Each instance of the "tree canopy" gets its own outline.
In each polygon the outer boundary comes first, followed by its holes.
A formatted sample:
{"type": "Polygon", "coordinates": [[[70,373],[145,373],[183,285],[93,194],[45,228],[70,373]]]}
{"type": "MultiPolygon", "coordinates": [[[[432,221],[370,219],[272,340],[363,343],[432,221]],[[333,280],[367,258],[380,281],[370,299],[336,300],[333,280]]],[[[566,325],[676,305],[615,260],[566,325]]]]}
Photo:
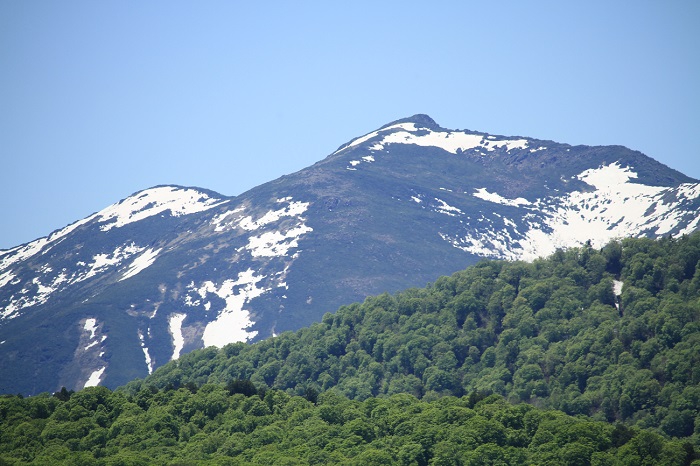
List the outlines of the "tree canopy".
{"type": "Polygon", "coordinates": [[[430,399],[445,395],[460,396],[474,392],[499,394],[514,403],[521,402],[605,421],[654,428],[671,437],[683,438],[695,435],[700,405],[700,233],[677,239],[628,239],[612,242],[600,250],[586,247],[557,252],[551,257],[530,262],[485,261],[420,289],[376,296],[325,315],[321,323],[252,345],[242,343],[192,352],[158,369],[151,377],[128,384],[126,390],[132,393],[145,385],[179,387],[186,383],[225,383],[236,378],[303,396],[309,389],[320,393],[333,388],[352,400],[403,393],[430,399]]]}
{"type": "Polygon", "coordinates": [[[226,385],[206,384],[193,391],[187,388],[144,388],[132,395],[99,387],[86,388],[64,400],[47,394],[25,399],[15,396],[0,397],[0,464],[5,465],[279,465],[334,464],[359,465],[610,465],[614,464],[687,465],[696,457],[693,445],[686,440],[673,440],[652,431],[578,417],[521,403],[513,405],[497,395],[444,396],[428,401],[404,393],[352,401],[333,388],[319,395],[316,403],[280,390],[238,391],[246,382],[226,385]]]}

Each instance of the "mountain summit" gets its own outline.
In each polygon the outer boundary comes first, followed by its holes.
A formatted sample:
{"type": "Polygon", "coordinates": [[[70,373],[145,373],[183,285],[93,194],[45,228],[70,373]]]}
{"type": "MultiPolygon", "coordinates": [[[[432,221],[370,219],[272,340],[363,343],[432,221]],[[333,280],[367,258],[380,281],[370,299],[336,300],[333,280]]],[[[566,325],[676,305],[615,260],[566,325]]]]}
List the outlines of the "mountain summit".
{"type": "Polygon", "coordinates": [[[197,188],[162,186],[144,190],[47,236],[0,253],[0,392],[30,394],[99,384],[114,387],[140,376],[192,349],[241,341],[256,341],[318,321],[324,313],[367,296],[424,284],[486,258],[531,260],[563,248],[590,243],[596,248],[616,237],[682,235],[696,230],[700,221],[700,183],[641,154],[620,146],[574,146],[548,141],[441,128],[427,115],[417,115],[391,123],[349,142],[313,166],[262,185],[234,198],[197,188]]]}

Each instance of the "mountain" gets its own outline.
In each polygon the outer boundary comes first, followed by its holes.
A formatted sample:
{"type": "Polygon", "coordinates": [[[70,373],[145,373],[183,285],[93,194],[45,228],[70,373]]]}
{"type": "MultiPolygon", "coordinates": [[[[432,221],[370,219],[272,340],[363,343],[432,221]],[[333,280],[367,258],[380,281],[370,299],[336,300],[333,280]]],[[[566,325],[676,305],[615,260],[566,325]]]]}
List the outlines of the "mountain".
{"type": "Polygon", "coordinates": [[[101,386],[29,397],[0,395],[0,464],[266,465],[277,464],[416,465],[699,465],[700,452],[700,231],[681,238],[629,238],[609,243],[600,250],[587,246],[565,250],[532,262],[483,261],[425,287],[374,296],[324,315],[321,322],[253,344],[238,343],[195,350],[114,391],[101,386]]]}
{"type": "Polygon", "coordinates": [[[693,437],[693,443],[700,446],[700,252],[700,231],[678,239],[629,238],[611,242],[600,250],[587,246],[569,249],[532,262],[484,261],[424,287],[371,297],[324,315],[319,323],[251,345],[240,343],[193,351],[161,367],[145,379],[132,381],[123,388],[124,393],[147,396],[154,390],[224,384],[239,380],[297,395],[333,391],[355,400],[406,394],[424,399],[494,393],[513,403],[523,403],[612,423],[621,422],[629,426],[657,429],[661,434],[680,438],[693,437]]]}
{"type": "Polygon", "coordinates": [[[29,394],[95,385],[119,386],[193,349],[239,341],[255,341],[319,321],[324,313],[374,294],[419,286],[486,258],[531,260],[564,248],[588,243],[597,248],[614,238],[628,236],[679,236],[696,230],[700,221],[700,183],[639,153],[620,146],[592,147],[442,128],[423,114],[389,124],[346,144],[313,166],[264,184],[233,198],[198,188],[161,186],[141,191],[101,211],[38,240],[0,252],[0,392],[29,394]]]}

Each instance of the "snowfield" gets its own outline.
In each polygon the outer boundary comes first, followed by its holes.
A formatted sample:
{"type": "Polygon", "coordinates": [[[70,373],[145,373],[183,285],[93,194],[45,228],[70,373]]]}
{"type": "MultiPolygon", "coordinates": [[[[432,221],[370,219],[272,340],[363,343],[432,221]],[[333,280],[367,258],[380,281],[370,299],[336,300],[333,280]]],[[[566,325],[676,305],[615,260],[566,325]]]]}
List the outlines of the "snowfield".
{"type": "Polygon", "coordinates": [[[487,202],[514,207],[512,216],[506,217],[482,215],[480,219],[467,225],[463,235],[452,235],[440,233],[441,237],[457,248],[481,256],[513,260],[531,260],[549,255],[557,249],[584,245],[589,239],[594,247],[601,247],[613,239],[631,236],[639,236],[647,232],[657,235],[665,235],[677,230],[676,234],[689,233],[696,228],[700,219],[700,212],[690,213],[678,209],[678,204],[690,202],[700,197],[700,184],[683,184],[676,188],[670,187],[648,186],[630,181],[638,177],[631,167],[623,167],[617,162],[594,169],[588,169],[576,177],[596,189],[586,192],[574,191],[559,197],[551,197],[531,201],[523,198],[508,199],[496,193],[490,193],[484,188],[475,189],[473,196],[487,202]],[[480,228],[476,223],[488,223],[487,228],[480,228]],[[687,223],[686,228],[679,228],[687,223]]]}

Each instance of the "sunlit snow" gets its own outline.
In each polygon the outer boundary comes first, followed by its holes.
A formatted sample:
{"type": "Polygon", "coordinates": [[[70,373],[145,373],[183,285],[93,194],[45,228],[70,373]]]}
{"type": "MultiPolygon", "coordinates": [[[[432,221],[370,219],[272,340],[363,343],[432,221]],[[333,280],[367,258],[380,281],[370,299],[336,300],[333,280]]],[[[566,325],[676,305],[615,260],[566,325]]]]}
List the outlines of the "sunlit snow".
{"type": "Polygon", "coordinates": [[[181,216],[208,210],[227,201],[210,197],[206,194],[195,189],[164,186],[146,190],[129,197],[118,203],[114,204],[99,212],[95,216],[99,222],[110,222],[100,226],[101,230],[106,231],[116,227],[122,227],[128,224],[168,211],[173,216],[181,216]]]}
{"type": "Polygon", "coordinates": [[[456,216],[458,214],[463,216],[463,212],[458,208],[451,206],[444,201],[438,198],[434,199],[440,204],[436,207],[436,211],[440,213],[452,216],[456,216]]]}
{"type": "Polygon", "coordinates": [[[349,144],[343,147],[334,153],[337,153],[346,149],[357,146],[377,136],[381,133],[399,129],[410,131],[416,131],[417,129],[414,123],[402,123],[398,124],[395,124],[367,134],[367,135],[358,138],[353,141],[349,144]]]}
{"type": "Polygon", "coordinates": [[[252,231],[286,217],[298,217],[305,212],[310,204],[309,202],[292,201],[292,197],[287,197],[276,201],[279,203],[287,203],[288,205],[280,209],[271,210],[254,220],[252,216],[234,215],[244,210],[242,207],[224,213],[213,218],[212,223],[215,227],[215,231],[219,232],[234,228],[241,228],[245,230],[252,231]]]}
{"type": "Polygon", "coordinates": [[[102,376],[106,368],[106,366],[94,371],[90,376],[86,382],[83,388],[98,386],[101,381],[102,376]]]}
{"type": "Polygon", "coordinates": [[[153,371],[153,362],[150,356],[148,348],[145,343],[145,339],[143,333],[139,330],[138,335],[140,342],[141,347],[143,351],[148,372],[149,376],[153,371]]]}
{"type": "Polygon", "coordinates": [[[436,131],[421,129],[418,134],[407,131],[398,131],[384,136],[382,140],[376,143],[372,148],[374,150],[383,150],[386,145],[395,143],[402,144],[412,144],[427,147],[437,147],[451,153],[455,154],[459,151],[464,151],[477,148],[481,150],[489,151],[493,151],[498,148],[506,148],[507,152],[513,149],[526,149],[528,144],[526,139],[506,139],[502,140],[488,139],[481,135],[447,131],[436,131]]]}
{"type": "Polygon", "coordinates": [[[75,281],[83,281],[100,273],[110,267],[121,264],[123,260],[124,260],[144,250],[144,248],[136,246],[133,242],[131,244],[117,247],[111,254],[98,254],[92,257],[93,262],[89,264],[90,270],[84,275],[75,281]]]}
{"type": "Polygon", "coordinates": [[[91,348],[96,346],[102,343],[106,340],[107,336],[105,335],[100,336],[98,333],[99,328],[98,323],[96,318],[87,318],[83,325],[84,336],[81,338],[81,342],[85,343],[85,346],[83,347],[83,351],[87,351],[91,348]]]}
{"type": "Polygon", "coordinates": [[[5,285],[11,281],[15,276],[11,271],[7,271],[5,272],[0,274],[0,288],[4,287],[5,285]]]}
{"type": "Polygon", "coordinates": [[[257,283],[263,280],[266,276],[258,275],[250,268],[245,271],[239,273],[236,280],[225,280],[221,285],[217,285],[210,281],[204,282],[200,288],[195,291],[204,299],[208,293],[213,293],[225,301],[225,307],[219,313],[217,318],[206,326],[203,336],[204,345],[221,347],[229,343],[249,340],[257,335],[257,331],[246,330],[254,324],[250,319],[250,313],[243,308],[250,301],[268,291],[269,289],[257,287],[257,283]]]}
{"type": "Polygon", "coordinates": [[[128,269],[120,279],[119,281],[127,279],[136,275],[151,265],[152,265],[161,249],[148,249],[133,260],[128,269]]]}
{"type": "Polygon", "coordinates": [[[187,314],[181,313],[177,313],[175,314],[171,314],[168,319],[169,329],[171,335],[173,340],[173,353],[170,360],[174,360],[178,358],[181,352],[184,347],[184,338],[182,334],[182,324],[187,314]]]}
{"type": "Polygon", "coordinates": [[[50,284],[43,283],[39,277],[35,277],[21,289],[17,295],[12,295],[8,304],[0,315],[3,318],[9,318],[18,316],[15,312],[25,308],[45,303],[53,292],[60,288],[63,283],[67,281],[66,274],[62,271],[52,279],[49,277],[45,278],[52,281],[50,284]]]}
{"type": "MultiPolygon", "coordinates": [[[[88,358],[93,361],[104,362],[98,360],[103,356],[104,352],[101,346],[108,336],[104,335],[100,335],[101,327],[96,318],[92,317],[85,319],[82,325],[83,334],[80,339],[80,345],[84,345],[80,357],[82,361],[85,361],[85,353],[94,348],[96,348],[88,358]]],[[[85,387],[98,386],[106,367],[105,365],[101,368],[92,372],[84,386],[85,387]]],[[[95,367],[93,364],[89,367],[95,367]]]]}
{"type": "Polygon", "coordinates": [[[621,295],[622,291],[623,283],[622,281],[614,280],[613,283],[613,292],[615,296],[615,305],[616,309],[620,309],[619,299],[621,295]]]}
{"type": "MultiPolygon", "coordinates": [[[[400,123],[370,133],[353,141],[334,153],[338,153],[371,140],[377,139],[368,149],[372,152],[384,151],[389,144],[407,144],[425,147],[437,147],[454,154],[463,151],[474,150],[483,156],[487,152],[491,152],[497,149],[504,149],[508,151],[515,149],[526,149],[528,145],[528,140],[520,138],[512,139],[500,139],[495,136],[465,133],[460,131],[436,130],[418,126],[414,123],[400,123]]],[[[357,160],[350,160],[346,169],[354,171],[361,162],[374,162],[375,158],[372,153],[357,160]]],[[[545,147],[540,146],[532,152],[545,149],[545,147]]]]}
{"type": "Polygon", "coordinates": [[[298,239],[306,233],[313,231],[311,227],[302,224],[288,230],[284,233],[277,231],[266,232],[258,236],[250,236],[246,248],[249,249],[253,257],[268,257],[283,256],[287,254],[290,249],[298,247],[298,239]]]}
{"type": "Polygon", "coordinates": [[[244,207],[240,207],[230,210],[218,215],[214,216],[211,223],[215,226],[215,231],[220,232],[225,230],[226,228],[238,223],[241,219],[243,217],[239,215],[238,217],[232,220],[226,220],[227,218],[245,210],[244,207]]]}
{"type": "Polygon", "coordinates": [[[94,339],[95,337],[96,332],[97,328],[96,323],[97,325],[97,320],[94,318],[87,318],[84,324],[84,329],[86,332],[90,332],[89,340],[90,339],[94,339]]]}
{"type": "Polygon", "coordinates": [[[241,228],[251,231],[277,221],[283,217],[298,217],[306,211],[309,205],[309,202],[300,202],[290,202],[288,206],[282,209],[267,212],[263,216],[256,220],[253,220],[251,216],[243,218],[240,222],[241,228]]]}
{"type": "Polygon", "coordinates": [[[88,222],[94,218],[96,214],[76,222],[52,233],[47,237],[40,238],[24,245],[20,246],[4,251],[0,251],[0,270],[4,270],[11,266],[11,265],[29,258],[43,251],[45,253],[52,247],[57,244],[71,232],[80,226],[88,222]],[[46,246],[50,247],[45,250],[46,246]]]}
{"type": "MultiPolygon", "coordinates": [[[[110,253],[102,253],[94,255],[91,262],[87,264],[83,261],[76,262],[76,267],[69,276],[64,268],[57,272],[47,264],[42,267],[39,272],[42,276],[35,276],[30,279],[26,279],[25,284],[21,290],[11,296],[8,303],[0,314],[0,318],[9,318],[17,316],[16,312],[26,308],[46,303],[55,292],[64,290],[70,286],[118,267],[126,260],[134,255],[144,251],[144,248],[137,246],[133,243],[120,246],[110,253]]],[[[158,251],[149,250],[134,261],[122,279],[132,276],[141,271],[153,262],[158,251]]],[[[4,273],[0,278],[5,277],[4,273]]]]}
{"type": "MultiPolygon", "coordinates": [[[[578,179],[601,190],[617,191],[622,192],[630,192],[630,185],[625,189],[619,190],[618,187],[627,183],[630,179],[637,178],[637,173],[633,172],[630,167],[621,167],[618,161],[609,165],[593,169],[586,170],[577,176],[578,179]]],[[[643,185],[635,185],[638,186],[645,186],[643,185]]]]}
{"type": "Polygon", "coordinates": [[[528,200],[521,197],[513,200],[507,199],[495,193],[489,193],[486,188],[478,188],[473,195],[478,198],[488,201],[504,205],[516,206],[527,205],[532,204],[528,200]]]}
{"type": "Polygon", "coordinates": [[[688,223],[697,225],[697,218],[700,213],[677,208],[680,202],[691,202],[700,197],[699,184],[684,184],[677,187],[665,187],[651,186],[630,182],[638,176],[631,167],[623,167],[617,162],[585,171],[576,177],[596,189],[590,192],[574,191],[560,197],[551,197],[529,201],[521,198],[508,199],[496,193],[490,193],[483,188],[475,191],[474,196],[494,203],[518,208],[510,218],[495,219],[504,223],[500,229],[495,224],[483,229],[471,224],[471,230],[461,235],[440,235],[458,249],[487,257],[530,260],[549,255],[557,249],[582,245],[589,239],[594,247],[601,247],[614,238],[643,235],[646,231],[660,236],[684,227],[686,231],[688,223]]]}

